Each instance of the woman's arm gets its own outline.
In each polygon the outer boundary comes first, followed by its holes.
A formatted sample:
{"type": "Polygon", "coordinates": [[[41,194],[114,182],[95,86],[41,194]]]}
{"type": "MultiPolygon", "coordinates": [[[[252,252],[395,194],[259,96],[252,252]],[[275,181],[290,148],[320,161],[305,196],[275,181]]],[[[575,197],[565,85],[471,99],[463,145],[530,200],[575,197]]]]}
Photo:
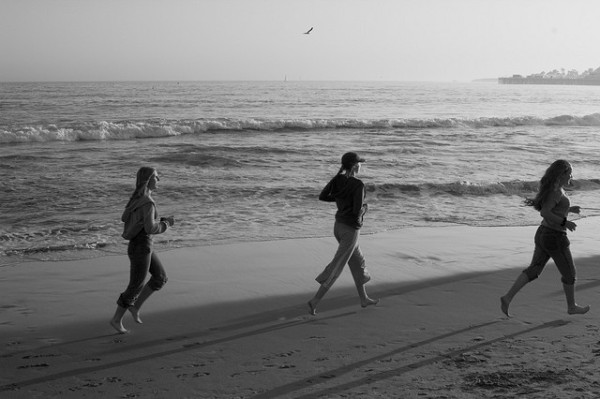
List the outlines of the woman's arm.
{"type": "Polygon", "coordinates": [[[126,208],[123,213],[121,217],[121,221],[125,223],[129,218],[131,214],[130,210],[127,208],[126,208]]]}
{"type": "MultiPolygon", "coordinates": [[[[575,223],[567,220],[566,216],[555,214],[554,209],[560,200],[562,193],[558,193],[549,197],[545,200],[541,210],[540,209],[540,214],[544,219],[548,223],[550,223],[556,226],[561,226],[571,231],[574,231],[576,227],[575,223]]],[[[568,211],[572,210],[570,207],[568,211]]],[[[574,208],[579,208],[577,207],[571,207],[574,208]]]]}
{"type": "Polygon", "coordinates": [[[572,213],[574,213],[579,214],[581,210],[581,207],[579,206],[573,206],[569,208],[569,212],[572,213]]]}
{"type": "Polygon", "coordinates": [[[362,183],[359,188],[356,189],[354,193],[353,204],[353,214],[357,216],[357,224],[362,225],[363,218],[366,213],[368,208],[366,203],[364,202],[365,196],[365,189],[362,183]]]}
{"type": "Polygon", "coordinates": [[[157,221],[155,218],[155,207],[153,203],[147,203],[142,207],[144,229],[147,234],[158,234],[162,233],[168,229],[168,223],[166,222],[157,221]]]}
{"type": "Polygon", "coordinates": [[[331,195],[331,192],[333,180],[332,178],[323,189],[320,194],[319,196],[319,200],[329,202],[334,202],[335,198],[331,195]]]}
{"type": "Polygon", "coordinates": [[[556,204],[557,203],[548,199],[544,204],[540,212],[540,214],[546,221],[557,225],[561,225],[564,219],[565,218],[554,213],[553,210],[556,204]]]}

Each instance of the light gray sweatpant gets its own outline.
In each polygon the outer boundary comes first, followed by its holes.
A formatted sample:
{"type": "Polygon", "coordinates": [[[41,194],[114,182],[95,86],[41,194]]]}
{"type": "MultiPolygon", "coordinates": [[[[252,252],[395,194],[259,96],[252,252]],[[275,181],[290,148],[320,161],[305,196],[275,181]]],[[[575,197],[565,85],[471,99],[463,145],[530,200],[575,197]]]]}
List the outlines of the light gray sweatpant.
{"type": "Polygon", "coordinates": [[[371,279],[365,265],[365,259],[358,244],[358,240],[360,235],[360,230],[336,221],[334,225],[334,235],[339,244],[338,248],[333,259],[316,278],[316,281],[326,288],[330,288],[340,275],[346,263],[348,263],[357,287],[363,285],[371,279]]]}

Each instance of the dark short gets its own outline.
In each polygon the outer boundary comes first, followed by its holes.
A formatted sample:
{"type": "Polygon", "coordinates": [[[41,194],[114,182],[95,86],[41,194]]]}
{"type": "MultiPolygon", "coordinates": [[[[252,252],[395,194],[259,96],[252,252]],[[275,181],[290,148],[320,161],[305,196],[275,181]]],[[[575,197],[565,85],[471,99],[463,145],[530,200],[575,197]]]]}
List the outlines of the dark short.
{"type": "Polygon", "coordinates": [[[558,231],[542,225],[538,229],[535,235],[535,250],[530,265],[524,272],[531,281],[539,277],[549,260],[552,259],[556,265],[561,275],[561,280],[564,284],[573,285],[576,280],[576,271],[570,248],[570,243],[566,232],[558,231]]]}

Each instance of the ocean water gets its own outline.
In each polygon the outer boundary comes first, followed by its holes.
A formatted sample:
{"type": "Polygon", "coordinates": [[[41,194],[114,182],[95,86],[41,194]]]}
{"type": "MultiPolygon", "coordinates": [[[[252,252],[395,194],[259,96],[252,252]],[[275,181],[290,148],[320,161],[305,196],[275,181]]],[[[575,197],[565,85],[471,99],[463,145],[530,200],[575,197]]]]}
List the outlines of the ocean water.
{"type": "Polygon", "coordinates": [[[136,170],[143,165],[156,166],[162,179],[154,196],[160,215],[174,215],[177,225],[167,233],[154,237],[158,249],[225,243],[331,235],[335,206],[317,200],[320,190],[337,171],[342,153],[355,150],[367,159],[360,176],[367,186],[369,208],[362,234],[419,226],[469,225],[474,226],[538,225],[540,217],[532,208],[522,206],[524,198],[533,196],[543,171],[554,159],[565,158],[574,164],[574,183],[569,189],[572,202],[583,207],[582,217],[600,215],[598,196],[600,192],[600,87],[578,86],[500,85],[494,82],[449,83],[349,82],[114,82],[92,83],[0,83],[0,176],[3,188],[0,198],[0,266],[13,266],[28,260],[78,259],[127,252],[119,217],[134,187],[136,170]]]}

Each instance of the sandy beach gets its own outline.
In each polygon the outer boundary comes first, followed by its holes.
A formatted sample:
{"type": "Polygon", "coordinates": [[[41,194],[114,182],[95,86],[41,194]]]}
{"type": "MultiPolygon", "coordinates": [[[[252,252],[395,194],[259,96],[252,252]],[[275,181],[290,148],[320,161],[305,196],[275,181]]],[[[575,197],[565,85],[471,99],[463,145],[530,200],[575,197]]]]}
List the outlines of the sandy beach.
{"type": "Polygon", "coordinates": [[[333,237],[232,244],[172,250],[159,253],[170,278],[163,290],[150,298],[142,311],[143,324],[135,324],[128,314],[124,320],[130,334],[116,334],[108,322],[116,306],[115,302],[128,280],[128,262],[125,255],[78,261],[21,264],[2,269],[0,397],[5,398],[492,398],[600,398],[600,379],[597,375],[600,328],[596,320],[600,304],[596,291],[600,281],[598,238],[600,218],[579,219],[577,231],[569,235],[578,271],[577,299],[580,304],[591,304],[592,310],[584,316],[568,316],[558,272],[551,261],[540,279],[525,287],[511,305],[512,319],[500,313],[499,299],[530,260],[536,226],[482,228],[463,226],[412,228],[364,236],[360,239],[373,279],[367,287],[370,295],[381,300],[377,306],[361,309],[348,269],[320,304],[316,316],[309,316],[306,303],[318,288],[314,279],[335,253],[333,237]]]}

